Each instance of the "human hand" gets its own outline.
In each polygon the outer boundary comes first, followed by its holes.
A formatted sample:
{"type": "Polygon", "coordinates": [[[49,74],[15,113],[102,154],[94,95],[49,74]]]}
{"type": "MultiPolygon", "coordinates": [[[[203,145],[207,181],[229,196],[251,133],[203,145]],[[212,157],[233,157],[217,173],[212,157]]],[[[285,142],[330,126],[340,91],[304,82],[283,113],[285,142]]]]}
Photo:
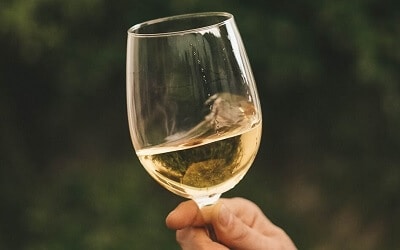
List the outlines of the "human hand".
{"type": "Polygon", "coordinates": [[[280,228],[275,225],[266,217],[258,206],[251,201],[241,198],[235,198],[227,199],[221,198],[217,204],[199,209],[197,205],[194,201],[185,201],[178,205],[166,218],[166,223],[169,228],[176,230],[176,238],[183,250],[200,250],[202,249],[225,250],[233,248],[239,250],[266,250],[271,249],[275,250],[282,249],[296,249],[296,248],[289,236],[280,228]],[[212,241],[208,235],[205,226],[212,224],[217,237],[218,242],[212,241]]]}

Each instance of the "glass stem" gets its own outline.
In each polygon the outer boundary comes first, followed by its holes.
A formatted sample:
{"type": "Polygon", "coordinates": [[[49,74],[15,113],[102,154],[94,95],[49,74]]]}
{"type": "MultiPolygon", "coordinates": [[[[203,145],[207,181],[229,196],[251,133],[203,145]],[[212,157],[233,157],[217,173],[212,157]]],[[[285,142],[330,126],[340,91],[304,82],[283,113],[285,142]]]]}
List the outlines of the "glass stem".
{"type": "Polygon", "coordinates": [[[217,242],[218,242],[218,239],[213,226],[212,224],[206,224],[206,229],[209,237],[212,241],[217,242]]]}
{"type": "MultiPolygon", "coordinates": [[[[193,199],[197,204],[200,209],[201,209],[206,206],[210,206],[215,204],[218,200],[220,198],[221,194],[215,194],[207,196],[203,197],[200,197],[193,199]]],[[[212,224],[208,223],[207,223],[205,227],[210,238],[212,240],[216,242],[218,242],[218,240],[214,229],[212,224]]]]}
{"type": "Polygon", "coordinates": [[[214,194],[207,196],[200,197],[194,198],[193,199],[197,204],[200,209],[206,206],[214,205],[217,202],[221,195],[221,194],[216,193],[218,194],[214,194]]]}

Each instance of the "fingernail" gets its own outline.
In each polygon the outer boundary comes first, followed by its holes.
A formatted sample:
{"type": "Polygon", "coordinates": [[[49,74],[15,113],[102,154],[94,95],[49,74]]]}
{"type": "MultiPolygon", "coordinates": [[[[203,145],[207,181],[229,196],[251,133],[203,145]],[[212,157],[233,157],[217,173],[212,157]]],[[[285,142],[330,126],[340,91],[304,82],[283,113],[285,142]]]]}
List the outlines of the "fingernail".
{"type": "Polygon", "coordinates": [[[232,215],[231,213],[228,209],[223,203],[220,207],[219,212],[219,223],[223,226],[227,226],[229,224],[232,217],[232,215]]]}

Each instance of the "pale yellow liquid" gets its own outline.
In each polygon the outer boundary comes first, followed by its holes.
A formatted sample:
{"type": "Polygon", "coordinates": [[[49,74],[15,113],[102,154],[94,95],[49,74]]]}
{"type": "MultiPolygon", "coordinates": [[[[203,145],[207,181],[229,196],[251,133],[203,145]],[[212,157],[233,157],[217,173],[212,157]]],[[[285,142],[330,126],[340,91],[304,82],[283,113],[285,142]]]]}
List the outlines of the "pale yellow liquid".
{"type": "Polygon", "coordinates": [[[156,147],[140,150],[136,152],[142,164],[152,177],[169,190],[181,196],[188,198],[195,198],[220,194],[234,187],[244,176],[253,162],[260,144],[262,127],[260,122],[249,129],[238,132],[237,130],[233,133],[226,132],[223,137],[219,137],[210,139],[205,138],[187,142],[183,145],[175,146],[169,146],[165,144],[161,147],[156,147]]]}

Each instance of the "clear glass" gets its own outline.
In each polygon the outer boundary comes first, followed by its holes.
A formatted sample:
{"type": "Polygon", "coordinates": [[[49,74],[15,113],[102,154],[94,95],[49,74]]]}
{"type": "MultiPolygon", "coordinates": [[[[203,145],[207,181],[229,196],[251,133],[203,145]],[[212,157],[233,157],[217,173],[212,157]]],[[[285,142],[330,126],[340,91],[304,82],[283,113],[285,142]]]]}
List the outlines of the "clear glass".
{"type": "Polygon", "coordinates": [[[190,14],[168,17],[137,24],[128,30],[127,51],[127,104],[130,133],[135,151],[142,164],[150,175],[163,186],[174,193],[187,198],[194,199],[200,207],[216,202],[222,193],[234,187],[244,176],[253,162],[260,144],[262,119],[260,105],[255,82],[243,44],[233,16],[228,13],[212,12],[190,14]]]}

